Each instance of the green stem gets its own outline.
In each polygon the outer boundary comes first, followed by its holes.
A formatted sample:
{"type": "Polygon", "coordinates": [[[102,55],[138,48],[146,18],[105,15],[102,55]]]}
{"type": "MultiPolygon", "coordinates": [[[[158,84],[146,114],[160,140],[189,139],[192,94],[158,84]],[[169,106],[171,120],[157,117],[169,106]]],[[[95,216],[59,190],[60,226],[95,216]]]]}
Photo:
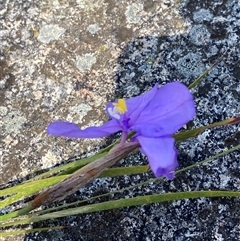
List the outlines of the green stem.
{"type": "Polygon", "coordinates": [[[30,204],[26,206],[25,207],[13,212],[11,212],[2,216],[0,216],[0,221],[2,221],[13,218],[23,215],[27,214],[28,213],[34,209],[34,207],[30,204]]]}

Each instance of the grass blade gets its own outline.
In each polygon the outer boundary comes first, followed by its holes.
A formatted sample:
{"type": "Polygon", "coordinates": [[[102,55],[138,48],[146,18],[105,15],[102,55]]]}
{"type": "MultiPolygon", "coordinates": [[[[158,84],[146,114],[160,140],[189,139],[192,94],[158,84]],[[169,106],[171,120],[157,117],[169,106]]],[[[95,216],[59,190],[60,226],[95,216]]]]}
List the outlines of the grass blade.
{"type": "Polygon", "coordinates": [[[94,204],[84,206],[60,211],[46,214],[34,217],[25,217],[20,220],[14,219],[9,222],[4,223],[4,222],[1,223],[1,227],[7,227],[15,225],[30,224],[30,223],[53,219],[75,215],[90,213],[109,210],[126,207],[137,206],[148,204],[159,203],[163,202],[179,200],[184,199],[188,199],[204,197],[240,197],[240,192],[234,191],[211,191],[194,191],[184,192],[168,193],[149,195],[134,197],[127,199],[122,199],[94,204]]]}

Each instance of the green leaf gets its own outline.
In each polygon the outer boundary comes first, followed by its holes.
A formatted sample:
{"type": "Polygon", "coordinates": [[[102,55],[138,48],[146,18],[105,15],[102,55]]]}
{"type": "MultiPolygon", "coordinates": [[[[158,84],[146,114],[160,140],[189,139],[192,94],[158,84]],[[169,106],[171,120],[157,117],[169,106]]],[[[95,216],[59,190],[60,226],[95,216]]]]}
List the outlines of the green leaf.
{"type": "MultiPolygon", "coordinates": [[[[215,159],[223,156],[233,152],[239,149],[240,149],[240,143],[239,145],[210,157],[205,159],[205,160],[197,162],[194,164],[178,170],[175,173],[176,176],[180,173],[201,165],[205,165],[209,162],[215,159]]],[[[131,189],[152,183],[157,181],[162,178],[151,178],[146,181],[142,182],[139,183],[129,187],[123,188],[120,190],[113,191],[110,193],[108,193],[96,196],[88,199],[90,201],[94,201],[92,200],[104,197],[118,193],[131,190],[131,189]]],[[[63,206],[54,207],[47,209],[39,211],[37,211],[37,215],[62,209],[66,209],[68,207],[75,205],[82,205],[86,201],[82,200],[80,201],[79,201],[62,205],[63,206]]],[[[127,169],[127,174],[131,174],[133,173],[137,174],[136,170],[140,170],[139,174],[140,173],[144,170],[148,171],[149,167],[148,165],[145,165],[141,166],[137,166],[127,167],[125,170],[125,167],[123,168],[125,172],[127,169]]],[[[118,173],[114,171],[115,172],[111,173],[112,168],[107,171],[110,176],[118,176],[118,173]]],[[[116,169],[121,169],[121,167],[120,167],[116,169]]],[[[102,176],[106,176],[104,174],[104,172],[102,176]]]]}
{"type": "Polygon", "coordinates": [[[149,195],[134,197],[126,199],[121,199],[112,201],[108,201],[100,203],[83,206],[46,214],[34,217],[24,217],[19,220],[18,218],[12,220],[7,222],[0,222],[1,227],[7,227],[15,225],[19,225],[28,224],[41,221],[63,217],[76,215],[96,212],[110,210],[118,208],[137,206],[148,204],[159,203],[168,201],[172,201],[184,199],[188,199],[204,197],[240,197],[240,192],[234,191],[192,191],[188,192],[183,192],[169,193],[149,195]]]}
{"type": "Polygon", "coordinates": [[[209,72],[219,63],[220,63],[224,56],[227,52],[229,50],[226,50],[220,58],[213,64],[211,64],[213,65],[209,67],[211,68],[209,68],[202,74],[191,84],[187,87],[190,89],[191,89],[198,85],[203,78],[206,77],[209,72]]]}
{"type": "Polygon", "coordinates": [[[45,188],[53,185],[61,181],[67,177],[67,175],[63,175],[65,176],[58,176],[40,180],[37,180],[21,184],[18,185],[13,187],[1,190],[0,195],[1,197],[8,196],[2,201],[0,201],[0,209],[5,207],[15,202],[30,196],[45,188]]]}
{"type": "Polygon", "coordinates": [[[18,235],[22,234],[26,234],[34,232],[40,232],[44,231],[55,230],[64,228],[64,226],[56,226],[54,227],[50,227],[52,228],[48,227],[39,228],[29,229],[23,229],[11,231],[0,232],[0,237],[6,237],[18,235]]]}
{"type": "Polygon", "coordinates": [[[139,166],[122,167],[110,168],[102,173],[99,177],[113,177],[126,175],[130,175],[135,174],[144,173],[150,170],[148,165],[141,165],[139,166]]]}
{"type": "Polygon", "coordinates": [[[198,136],[200,133],[207,129],[213,128],[218,126],[222,126],[232,124],[236,124],[240,123],[240,117],[234,117],[218,122],[216,122],[212,124],[205,126],[204,126],[190,130],[181,132],[174,135],[175,140],[178,141],[185,140],[189,138],[198,136]]]}

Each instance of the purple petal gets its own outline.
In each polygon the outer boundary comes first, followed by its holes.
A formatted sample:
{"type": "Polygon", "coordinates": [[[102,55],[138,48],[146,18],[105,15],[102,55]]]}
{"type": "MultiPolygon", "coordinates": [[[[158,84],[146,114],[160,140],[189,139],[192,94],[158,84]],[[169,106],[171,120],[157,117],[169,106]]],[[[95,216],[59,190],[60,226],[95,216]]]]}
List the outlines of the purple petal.
{"type": "Polygon", "coordinates": [[[140,151],[148,157],[149,162],[151,169],[156,177],[164,176],[171,180],[174,178],[174,172],[178,166],[177,157],[178,152],[177,151],[174,145],[174,139],[170,137],[158,138],[149,138],[141,136],[137,136],[137,140],[139,141],[141,146],[140,151]]]}
{"type": "Polygon", "coordinates": [[[77,125],[73,123],[69,122],[61,121],[56,121],[49,124],[47,128],[47,133],[55,136],[59,136],[73,138],[98,138],[107,136],[116,132],[120,131],[121,129],[119,125],[116,120],[112,120],[98,127],[89,127],[83,130],[77,125]]]}
{"type": "Polygon", "coordinates": [[[191,93],[186,86],[179,82],[172,82],[161,87],[151,100],[148,106],[144,110],[139,117],[136,122],[132,127],[132,130],[134,130],[140,134],[149,137],[156,137],[168,135],[172,135],[174,133],[184,125],[191,120],[192,120],[196,113],[192,94],[191,93]]]}
{"type": "Polygon", "coordinates": [[[141,95],[131,98],[127,100],[126,101],[128,111],[127,112],[127,116],[131,118],[130,119],[129,125],[130,125],[134,124],[141,114],[152,100],[157,93],[158,91],[158,84],[154,84],[156,85],[149,91],[141,95]]]}

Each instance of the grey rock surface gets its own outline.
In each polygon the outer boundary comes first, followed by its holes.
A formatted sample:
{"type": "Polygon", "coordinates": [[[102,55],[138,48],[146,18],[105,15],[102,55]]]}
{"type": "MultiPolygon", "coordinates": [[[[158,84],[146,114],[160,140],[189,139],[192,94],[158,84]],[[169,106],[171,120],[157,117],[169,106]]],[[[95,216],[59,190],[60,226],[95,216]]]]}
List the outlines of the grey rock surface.
{"type": "MultiPolygon", "coordinates": [[[[196,127],[240,115],[240,46],[239,42],[240,26],[240,0],[185,0],[181,1],[167,0],[162,1],[142,0],[132,2],[123,0],[55,0],[35,1],[7,0],[0,3],[0,184],[23,179],[29,174],[41,169],[50,168],[69,159],[86,153],[90,155],[106,144],[106,140],[69,140],[47,136],[45,129],[49,122],[59,119],[73,121],[84,127],[101,124],[108,119],[104,111],[106,103],[120,97],[126,98],[140,94],[149,89],[157,82],[164,84],[176,79],[188,85],[213,63],[228,49],[223,59],[193,92],[197,109],[197,115],[192,124],[196,127]]],[[[171,203],[148,205],[67,218],[35,224],[32,227],[59,225],[65,225],[70,227],[65,229],[9,238],[4,240],[80,240],[84,241],[107,240],[115,240],[188,241],[193,240],[236,241],[240,240],[240,198],[201,198],[202,199],[176,201],[171,203]]],[[[116,196],[116,198],[156,193],[196,190],[240,190],[240,181],[239,152],[235,152],[208,164],[179,175],[172,181],[161,180],[116,196]]],[[[239,143],[239,126],[226,126],[206,131],[196,138],[177,144],[179,152],[179,161],[181,167],[195,163],[239,143]]],[[[150,179],[152,173],[142,175],[126,176],[114,179],[108,178],[96,180],[65,201],[88,198],[102,192],[108,192],[150,179]]],[[[130,165],[147,163],[146,159],[139,154],[133,154],[120,165],[130,165]]]]}

